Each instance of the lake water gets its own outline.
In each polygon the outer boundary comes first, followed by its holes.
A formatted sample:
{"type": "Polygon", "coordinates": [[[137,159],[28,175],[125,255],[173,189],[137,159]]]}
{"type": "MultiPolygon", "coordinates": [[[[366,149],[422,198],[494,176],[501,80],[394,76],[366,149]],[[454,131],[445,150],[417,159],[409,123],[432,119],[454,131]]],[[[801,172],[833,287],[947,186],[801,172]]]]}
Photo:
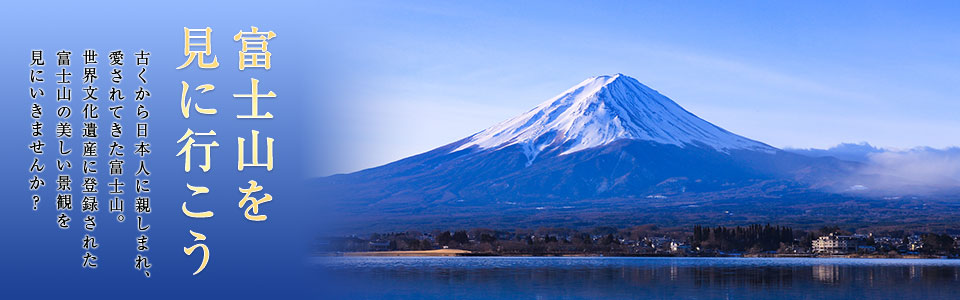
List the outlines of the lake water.
{"type": "Polygon", "coordinates": [[[774,258],[634,258],[550,257],[316,257],[315,264],[337,289],[324,293],[331,298],[352,299],[960,299],[960,260],[912,259],[774,258]]]}

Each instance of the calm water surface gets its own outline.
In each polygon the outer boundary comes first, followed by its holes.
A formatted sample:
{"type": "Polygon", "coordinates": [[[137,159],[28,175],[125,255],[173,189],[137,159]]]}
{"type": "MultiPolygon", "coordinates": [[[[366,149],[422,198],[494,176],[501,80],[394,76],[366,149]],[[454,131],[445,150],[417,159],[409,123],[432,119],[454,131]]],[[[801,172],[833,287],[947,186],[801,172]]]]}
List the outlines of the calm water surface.
{"type": "Polygon", "coordinates": [[[343,299],[960,299],[960,260],[912,259],[722,258],[612,258],[516,257],[328,257],[315,259],[316,266],[330,276],[338,289],[327,297],[343,299]]]}

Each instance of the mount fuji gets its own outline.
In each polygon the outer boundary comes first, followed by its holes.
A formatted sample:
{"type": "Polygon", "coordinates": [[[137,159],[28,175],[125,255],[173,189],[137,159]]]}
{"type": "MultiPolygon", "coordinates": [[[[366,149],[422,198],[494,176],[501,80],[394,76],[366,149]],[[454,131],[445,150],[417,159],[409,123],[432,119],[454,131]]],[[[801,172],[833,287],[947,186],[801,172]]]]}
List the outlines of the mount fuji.
{"type": "Polygon", "coordinates": [[[718,203],[747,203],[829,195],[824,191],[843,184],[842,179],[860,164],[829,157],[811,157],[782,150],[728,131],[696,116],[662,94],[623,74],[591,77],[520,115],[462,139],[424,153],[374,168],[322,178],[319,183],[323,197],[334,202],[348,218],[374,225],[403,224],[407,226],[461,225],[470,226],[498,224],[563,225],[608,222],[631,212],[649,214],[669,224],[673,218],[667,211],[682,212],[699,211],[711,216],[716,212],[705,208],[718,203]]]}
{"type": "Polygon", "coordinates": [[[739,150],[750,150],[770,153],[776,151],[774,147],[733,134],[690,113],[671,100],[634,79],[620,74],[609,76],[599,76],[587,79],[561,94],[542,103],[528,112],[471,136],[453,151],[469,149],[475,146],[479,149],[501,149],[513,145],[520,145],[531,163],[545,148],[560,147],[564,150],[561,155],[606,145],[621,140],[640,140],[681,147],[690,146],[707,146],[718,151],[739,150]]]}

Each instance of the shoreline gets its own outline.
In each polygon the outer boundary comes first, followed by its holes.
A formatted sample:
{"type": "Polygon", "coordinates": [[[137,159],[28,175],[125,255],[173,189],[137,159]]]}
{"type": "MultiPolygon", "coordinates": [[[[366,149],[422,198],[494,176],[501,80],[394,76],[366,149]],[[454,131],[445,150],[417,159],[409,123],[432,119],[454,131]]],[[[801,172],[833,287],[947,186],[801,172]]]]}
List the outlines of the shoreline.
{"type": "Polygon", "coordinates": [[[443,257],[464,256],[468,256],[474,252],[466,250],[454,249],[438,249],[436,250],[425,250],[403,251],[377,251],[355,252],[351,252],[333,253],[338,255],[331,255],[334,256],[356,256],[379,257],[443,257]]]}
{"type": "Polygon", "coordinates": [[[753,254],[731,255],[683,255],[661,254],[604,254],[600,253],[554,254],[504,254],[477,252],[459,249],[438,249],[436,250],[394,251],[335,252],[317,253],[313,256],[326,257],[332,256],[355,257],[637,257],[686,258],[709,257],[722,258],[726,257],[731,258],[842,258],[865,259],[959,259],[954,257],[930,255],[881,255],[859,254],[833,255],[798,254],[753,254]]]}

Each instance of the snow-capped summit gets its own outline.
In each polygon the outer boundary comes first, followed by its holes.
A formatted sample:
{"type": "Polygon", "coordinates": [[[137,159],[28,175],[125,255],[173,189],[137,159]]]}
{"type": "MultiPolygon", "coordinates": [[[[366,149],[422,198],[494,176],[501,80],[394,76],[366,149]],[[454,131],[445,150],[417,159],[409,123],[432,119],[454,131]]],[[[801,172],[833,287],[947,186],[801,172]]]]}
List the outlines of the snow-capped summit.
{"type": "Polygon", "coordinates": [[[497,149],[516,144],[522,147],[529,160],[533,161],[540,152],[549,147],[562,147],[562,155],[608,144],[621,139],[643,140],[682,147],[704,145],[723,152],[734,149],[775,152],[776,148],[732,133],[710,123],[685,110],[669,98],[646,86],[635,79],[622,74],[616,74],[589,78],[521,115],[484,130],[467,138],[465,143],[452,151],[464,150],[475,146],[481,149],[497,149]]]}

